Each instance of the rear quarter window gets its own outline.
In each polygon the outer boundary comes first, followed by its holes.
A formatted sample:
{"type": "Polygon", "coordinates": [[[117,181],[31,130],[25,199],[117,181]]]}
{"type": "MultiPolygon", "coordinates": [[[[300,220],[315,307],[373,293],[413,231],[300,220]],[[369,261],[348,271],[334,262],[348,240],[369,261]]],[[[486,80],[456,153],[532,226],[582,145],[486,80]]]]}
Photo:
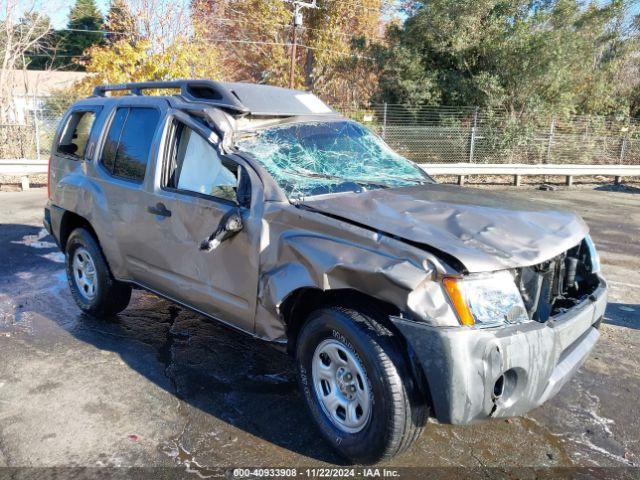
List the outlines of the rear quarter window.
{"type": "Polygon", "coordinates": [[[117,109],[108,131],[101,157],[101,164],[114,176],[141,183],[144,179],[147,164],[149,159],[152,141],[160,119],[160,112],[154,108],[138,107],[122,107],[117,109]]]}
{"type": "Polygon", "coordinates": [[[96,111],[74,111],[68,118],[63,129],[56,149],[56,153],[74,159],[80,159],[84,158],[87,145],[96,116],[96,111]]]}

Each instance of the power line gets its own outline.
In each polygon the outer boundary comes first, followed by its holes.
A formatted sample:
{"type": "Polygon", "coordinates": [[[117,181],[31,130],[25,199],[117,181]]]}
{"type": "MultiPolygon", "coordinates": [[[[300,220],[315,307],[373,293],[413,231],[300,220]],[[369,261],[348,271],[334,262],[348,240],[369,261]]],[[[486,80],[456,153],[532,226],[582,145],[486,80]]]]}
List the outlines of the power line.
{"type": "MultiPolygon", "coordinates": [[[[326,2],[332,1],[333,2],[337,2],[344,5],[354,6],[366,10],[375,12],[379,12],[383,9],[382,5],[385,1],[381,1],[381,7],[378,9],[364,5],[362,3],[350,1],[342,0],[323,0],[326,2]]],[[[289,0],[275,0],[284,3],[293,3],[289,0]]]]}
{"type": "MultiPolygon", "coordinates": [[[[221,17],[222,18],[217,18],[209,19],[208,22],[221,23],[233,23],[252,24],[256,23],[248,20],[242,19],[225,18],[221,17]]],[[[299,26],[298,28],[305,30],[326,33],[327,31],[326,29],[322,29],[303,26],[299,26]]],[[[340,36],[348,38],[352,38],[356,36],[349,34],[340,32],[330,31],[331,35],[340,36]]],[[[293,25],[280,23],[276,23],[272,26],[279,27],[286,29],[291,29],[293,25]]]]}
{"type": "MultiPolygon", "coordinates": [[[[291,47],[293,44],[289,42],[254,41],[248,40],[215,39],[214,39],[209,41],[216,43],[250,44],[259,45],[281,46],[286,47],[291,47]]],[[[358,54],[323,48],[316,47],[302,44],[297,44],[297,46],[310,50],[320,51],[338,54],[340,55],[372,60],[373,58],[358,54]]],[[[86,55],[58,55],[36,54],[28,54],[25,56],[34,57],[48,57],[81,58],[90,58],[86,55]]]]}
{"type": "Polygon", "coordinates": [[[26,58],[27,57],[37,57],[58,58],[88,58],[88,56],[86,55],[75,55],[55,54],[51,55],[45,54],[39,54],[25,53],[26,58]]]}
{"type": "Polygon", "coordinates": [[[53,32],[62,31],[89,33],[115,34],[118,35],[129,35],[127,34],[129,33],[104,30],[92,30],[78,29],[65,28],[61,28],[57,29],[52,29],[53,32]]]}
{"type": "MultiPolygon", "coordinates": [[[[246,40],[237,40],[221,39],[217,40],[215,39],[209,41],[216,43],[234,43],[245,44],[268,45],[289,47],[293,46],[293,43],[287,42],[254,41],[246,40]]],[[[327,52],[334,53],[346,56],[351,56],[359,58],[373,60],[373,58],[353,53],[343,52],[337,50],[315,47],[297,43],[297,46],[311,50],[322,51],[327,52]]]]}
{"type": "MultiPolygon", "coordinates": [[[[133,33],[121,32],[105,30],[89,30],[79,29],[59,28],[51,31],[62,31],[84,33],[96,33],[120,35],[133,35],[133,33]]],[[[323,33],[329,32],[331,35],[340,36],[347,38],[353,38],[358,36],[342,32],[330,31],[324,29],[300,26],[301,29],[311,31],[323,33]]],[[[231,22],[229,23],[241,23],[245,24],[248,23],[252,24],[255,23],[248,20],[228,18],[221,17],[207,20],[210,22],[219,23],[231,22]]],[[[280,23],[275,23],[274,26],[283,28],[284,29],[291,29],[292,25],[280,23]]]]}

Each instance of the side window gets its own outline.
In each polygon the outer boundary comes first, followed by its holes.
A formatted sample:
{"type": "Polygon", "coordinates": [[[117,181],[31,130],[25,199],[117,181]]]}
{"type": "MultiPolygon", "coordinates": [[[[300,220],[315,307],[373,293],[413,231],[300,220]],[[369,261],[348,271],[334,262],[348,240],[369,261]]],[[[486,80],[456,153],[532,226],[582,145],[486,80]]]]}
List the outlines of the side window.
{"type": "Polygon", "coordinates": [[[160,119],[160,113],[152,108],[126,107],[128,108],[118,108],[109,129],[102,154],[101,162],[113,175],[141,183],[144,179],[146,168],[150,154],[151,144],[160,119]]]}
{"type": "Polygon", "coordinates": [[[213,146],[201,136],[189,128],[183,125],[178,125],[176,130],[175,141],[172,152],[168,175],[167,187],[204,194],[234,202],[237,202],[236,189],[238,182],[238,169],[237,165],[222,160],[213,146]]]}
{"type": "Polygon", "coordinates": [[[83,159],[91,130],[95,120],[96,115],[94,111],[78,111],[71,114],[62,132],[57,148],[57,153],[72,157],[78,159],[83,159]]]}
{"type": "Polygon", "coordinates": [[[128,108],[121,108],[117,110],[109,128],[103,149],[101,158],[101,162],[110,173],[113,173],[115,162],[115,158],[122,131],[128,112],[128,108]]]}

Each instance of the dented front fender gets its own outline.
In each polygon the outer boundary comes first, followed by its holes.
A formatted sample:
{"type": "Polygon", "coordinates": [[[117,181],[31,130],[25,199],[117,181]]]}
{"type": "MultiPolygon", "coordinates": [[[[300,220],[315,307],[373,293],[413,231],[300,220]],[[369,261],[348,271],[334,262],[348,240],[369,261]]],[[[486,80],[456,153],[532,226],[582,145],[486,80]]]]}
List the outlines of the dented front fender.
{"type": "Polygon", "coordinates": [[[384,235],[289,205],[277,204],[265,209],[260,255],[261,271],[258,293],[259,302],[256,320],[256,335],[274,340],[284,340],[285,327],[280,308],[290,294],[301,288],[314,288],[322,290],[353,289],[394,305],[401,311],[430,324],[457,325],[457,320],[444,296],[438,279],[442,275],[452,270],[431,254],[384,235]]]}

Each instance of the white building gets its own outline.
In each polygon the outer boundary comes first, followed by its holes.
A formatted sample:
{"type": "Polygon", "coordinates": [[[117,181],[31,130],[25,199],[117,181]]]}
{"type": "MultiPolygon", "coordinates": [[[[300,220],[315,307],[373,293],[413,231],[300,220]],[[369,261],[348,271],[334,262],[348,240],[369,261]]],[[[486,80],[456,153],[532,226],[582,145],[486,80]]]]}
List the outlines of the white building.
{"type": "Polygon", "coordinates": [[[87,74],[83,72],[49,71],[30,70],[10,70],[11,81],[13,88],[13,107],[10,114],[12,121],[19,124],[32,123],[36,111],[42,108],[42,105],[46,97],[50,96],[57,91],[71,87],[75,82],[84,78],[87,74]]]}

